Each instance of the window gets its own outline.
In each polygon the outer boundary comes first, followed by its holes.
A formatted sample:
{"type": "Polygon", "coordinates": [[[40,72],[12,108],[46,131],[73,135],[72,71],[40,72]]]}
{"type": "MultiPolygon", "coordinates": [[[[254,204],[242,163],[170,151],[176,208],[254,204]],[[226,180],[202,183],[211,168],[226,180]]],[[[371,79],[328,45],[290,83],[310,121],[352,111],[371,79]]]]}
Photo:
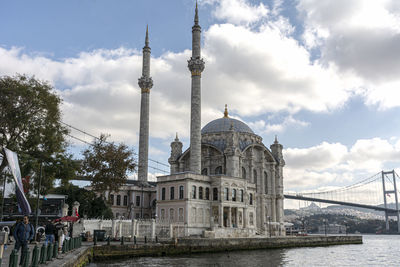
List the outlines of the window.
{"type": "Polygon", "coordinates": [[[179,222],[183,222],[184,221],[183,208],[179,208],[178,213],[178,218],[179,222]]]}
{"type": "Polygon", "coordinates": [[[112,194],[111,193],[110,198],[111,205],[114,205],[114,195],[112,194]]]}
{"type": "Polygon", "coordinates": [[[135,218],[138,219],[140,218],[140,214],[138,213],[136,213],[135,218]]]}
{"type": "Polygon", "coordinates": [[[119,216],[119,213],[116,213],[116,217],[118,220],[119,216]]]}
{"type": "Polygon", "coordinates": [[[174,210],[172,207],[169,211],[170,219],[169,217],[171,223],[172,222],[174,221],[174,210]]]}
{"type": "Polygon", "coordinates": [[[140,206],[141,205],[140,196],[136,196],[136,206],[140,206]]]}
{"type": "Polygon", "coordinates": [[[224,190],[225,200],[228,201],[229,199],[229,189],[228,188],[224,188],[224,190]]]}
{"type": "Polygon", "coordinates": [[[161,199],[164,200],[165,200],[166,189],[164,188],[162,188],[161,195],[161,199]]]}
{"type": "Polygon", "coordinates": [[[222,174],[222,166],[218,166],[215,170],[215,174],[222,174]]]}
{"type": "Polygon", "coordinates": [[[163,209],[161,209],[161,220],[164,220],[165,218],[165,210],[163,209]]]}
{"type": "Polygon", "coordinates": [[[208,169],[206,168],[204,168],[201,172],[202,175],[207,175],[208,173],[208,169]]]}
{"type": "Polygon", "coordinates": [[[117,195],[117,204],[115,205],[120,206],[121,204],[121,196],[119,195],[117,195]]]}
{"type": "Polygon", "coordinates": [[[124,197],[123,204],[125,206],[129,205],[128,204],[128,196],[125,195],[124,197]]]}
{"type": "Polygon", "coordinates": [[[170,200],[173,200],[174,198],[174,187],[170,187],[170,200]]]}
{"type": "Polygon", "coordinates": [[[192,199],[196,199],[196,186],[192,186],[192,199]]]}
{"type": "Polygon", "coordinates": [[[244,201],[243,196],[244,196],[244,192],[242,188],[240,191],[240,202],[243,202],[244,201]]]}
{"type": "Polygon", "coordinates": [[[199,199],[203,199],[203,187],[199,187],[199,199]]]}
{"type": "Polygon", "coordinates": [[[210,192],[209,188],[206,188],[205,191],[205,199],[208,200],[209,200],[209,195],[210,193],[209,190],[210,192]]]}
{"type": "Polygon", "coordinates": [[[232,189],[232,201],[236,201],[236,189],[232,189]]]}
{"type": "Polygon", "coordinates": [[[268,177],[267,172],[264,172],[264,177],[265,183],[264,181],[265,185],[264,183],[265,187],[265,194],[268,194],[268,177]]]}
{"type": "Polygon", "coordinates": [[[252,205],[253,205],[253,194],[250,193],[249,196],[249,204],[252,205]]]}
{"type": "Polygon", "coordinates": [[[213,199],[214,201],[218,201],[218,188],[213,188],[213,199]]]}
{"type": "Polygon", "coordinates": [[[257,183],[257,172],[254,168],[253,173],[253,182],[256,183],[257,183]]]}
{"type": "Polygon", "coordinates": [[[184,186],[180,186],[179,189],[179,199],[183,199],[184,197],[184,186]]]}
{"type": "Polygon", "coordinates": [[[253,225],[254,223],[254,219],[253,214],[254,213],[250,212],[249,217],[250,225],[253,225]]]}
{"type": "Polygon", "coordinates": [[[243,166],[242,168],[242,178],[245,179],[246,179],[246,170],[243,166]]]}

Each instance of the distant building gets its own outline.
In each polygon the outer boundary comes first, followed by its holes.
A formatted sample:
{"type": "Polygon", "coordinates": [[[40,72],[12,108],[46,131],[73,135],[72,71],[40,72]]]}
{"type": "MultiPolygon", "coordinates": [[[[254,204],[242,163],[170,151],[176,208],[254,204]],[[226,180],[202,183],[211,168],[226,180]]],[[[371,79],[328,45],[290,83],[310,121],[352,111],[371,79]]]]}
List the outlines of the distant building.
{"type": "Polygon", "coordinates": [[[324,225],[318,226],[318,234],[326,234],[324,233],[331,234],[346,234],[346,226],[337,224],[326,224],[328,225],[324,225]]]}
{"type": "Polygon", "coordinates": [[[143,182],[135,180],[127,180],[126,184],[120,188],[118,192],[106,192],[105,195],[106,199],[110,205],[114,218],[119,219],[148,219],[155,218],[156,210],[156,182],[143,182]]]}

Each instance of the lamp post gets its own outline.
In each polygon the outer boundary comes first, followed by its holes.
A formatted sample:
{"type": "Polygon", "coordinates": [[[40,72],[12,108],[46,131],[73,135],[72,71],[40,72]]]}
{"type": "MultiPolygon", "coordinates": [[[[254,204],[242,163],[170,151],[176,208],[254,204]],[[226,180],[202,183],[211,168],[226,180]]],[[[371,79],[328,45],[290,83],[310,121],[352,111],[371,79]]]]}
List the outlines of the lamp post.
{"type": "Polygon", "coordinates": [[[271,217],[269,216],[267,216],[268,220],[269,230],[269,237],[271,238],[272,235],[271,230],[271,217]]]}
{"type": "MultiPolygon", "coordinates": [[[[40,192],[42,177],[42,170],[43,166],[41,161],[40,163],[39,180],[37,192],[37,204],[36,208],[35,223],[35,232],[36,232],[38,225],[39,208],[40,192]]],[[[36,234],[35,236],[35,241],[36,239],[36,234]]]]}
{"type": "Polygon", "coordinates": [[[3,192],[2,197],[1,212],[1,221],[3,221],[4,215],[4,206],[5,192],[6,180],[6,176],[4,172],[0,173],[1,175],[2,173],[3,181],[3,192]]]}

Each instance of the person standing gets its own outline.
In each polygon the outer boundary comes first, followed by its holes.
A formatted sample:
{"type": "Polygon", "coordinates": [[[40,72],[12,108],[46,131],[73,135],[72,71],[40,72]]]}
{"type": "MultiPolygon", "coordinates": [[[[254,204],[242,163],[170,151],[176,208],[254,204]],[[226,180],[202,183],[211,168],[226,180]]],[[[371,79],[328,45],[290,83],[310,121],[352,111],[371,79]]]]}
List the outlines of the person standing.
{"type": "Polygon", "coordinates": [[[18,223],[13,233],[15,241],[16,241],[14,250],[15,249],[18,253],[20,247],[22,247],[22,251],[21,262],[24,262],[24,258],[26,257],[26,254],[22,252],[28,249],[28,242],[32,240],[34,236],[34,228],[30,222],[29,224],[29,217],[25,215],[22,222],[18,223]]]}
{"type": "Polygon", "coordinates": [[[45,244],[47,247],[48,242],[53,243],[54,243],[55,237],[55,229],[56,231],[54,224],[50,221],[52,220],[48,220],[48,221],[45,227],[45,244]]]}

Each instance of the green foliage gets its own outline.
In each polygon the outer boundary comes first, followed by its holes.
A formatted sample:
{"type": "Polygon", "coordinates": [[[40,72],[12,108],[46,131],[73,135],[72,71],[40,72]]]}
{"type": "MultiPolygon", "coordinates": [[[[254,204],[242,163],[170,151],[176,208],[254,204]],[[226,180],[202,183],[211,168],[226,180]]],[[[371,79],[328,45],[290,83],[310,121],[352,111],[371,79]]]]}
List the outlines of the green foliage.
{"type": "Polygon", "coordinates": [[[82,217],[86,216],[89,218],[97,218],[102,217],[106,219],[111,219],[113,216],[112,212],[110,208],[106,203],[105,200],[100,197],[98,197],[95,193],[71,184],[65,184],[65,185],[53,189],[51,193],[66,195],[69,197],[66,201],[71,209],[73,204],[76,200],[80,203],[79,214],[82,217]]]}
{"type": "Polygon", "coordinates": [[[93,145],[86,149],[83,153],[84,158],[82,162],[82,176],[91,181],[91,185],[94,191],[98,192],[101,194],[108,190],[118,192],[120,187],[125,184],[129,173],[134,171],[136,167],[136,159],[133,151],[124,144],[115,145],[113,142],[107,142],[107,137],[103,133],[99,139],[94,141],[93,145]]]}
{"type": "MultiPolygon", "coordinates": [[[[38,178],[40,161],[44,162],[42,182],[44,193],[53,186],[54,177],[58,176],[63,179],[69,179],[73,178],[77,167],[72,160],[71,156],[65,154],[66,143],[64,138],[68,131],[60,122],[61,116],[60,108],[61,98],[57,96],[53,88],[46,82],[38,80],[33,77],[29,77],[24,75],[18,75],[14,76],[6,76],[0,77],[0,146],[6,147],[18,154],[22,177],[36,172],[38,178]]],[[[4,169],[7,163],[4,159],[0,166],[0,172],[4,169]]],[[[37,185],[31,184],[36,188],[37,185]]]]}

